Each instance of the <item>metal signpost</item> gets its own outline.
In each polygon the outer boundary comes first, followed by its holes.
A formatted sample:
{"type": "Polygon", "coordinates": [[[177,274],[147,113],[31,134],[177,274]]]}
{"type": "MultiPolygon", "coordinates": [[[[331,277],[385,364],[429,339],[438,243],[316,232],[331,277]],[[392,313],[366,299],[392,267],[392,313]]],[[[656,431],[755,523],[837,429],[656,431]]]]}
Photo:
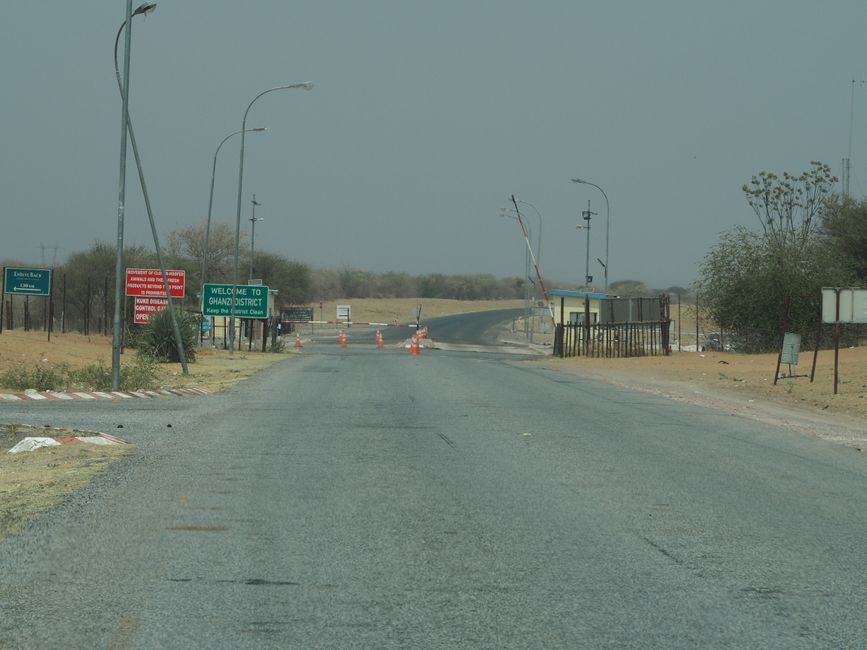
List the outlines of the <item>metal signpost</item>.
{"type": "Polygon", "coordinates": [[[336,319],[338,323],[342,322],[350,325],[352,319],[351,316],[351,305],[336,305],[336,319]]]}
{"type": "Polygon", "coordinates": [[[822,288],[822,322],[835,325],[834,381],[834,394],[838,394],[839,342],[840,323],[867,323],[867,289],[851,288],[822,288]]]}
{"type": "Polygon", "coordinates": [[[48,337],[49,341],[51,336],[53,314],[51,313],[52,271],[48,269],[3,267],[3,292],[0,296],[0,334],[3,330],[5,295],[42,296],[49,298],[49,314],[48,337]]]}

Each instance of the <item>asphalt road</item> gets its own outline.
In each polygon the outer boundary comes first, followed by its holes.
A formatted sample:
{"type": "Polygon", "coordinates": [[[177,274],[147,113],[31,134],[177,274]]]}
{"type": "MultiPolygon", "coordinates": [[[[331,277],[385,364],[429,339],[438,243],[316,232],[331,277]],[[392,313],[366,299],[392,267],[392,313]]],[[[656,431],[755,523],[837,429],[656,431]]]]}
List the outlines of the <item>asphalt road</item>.
{"type": "Polygon", "coordinates": [[[867,646],[865,567],[867,563],[867,459],[860,453],[765,424],[605,385],[500,355],[426,351],[414,358],[400,348],[321,343],[220,395],[198,398],[112,402],[0,403],[0,421],[77,426],[118,434],[137,444],[134,454],[22,533],[0,543],[0,648],[831,648],[867,646]]]}

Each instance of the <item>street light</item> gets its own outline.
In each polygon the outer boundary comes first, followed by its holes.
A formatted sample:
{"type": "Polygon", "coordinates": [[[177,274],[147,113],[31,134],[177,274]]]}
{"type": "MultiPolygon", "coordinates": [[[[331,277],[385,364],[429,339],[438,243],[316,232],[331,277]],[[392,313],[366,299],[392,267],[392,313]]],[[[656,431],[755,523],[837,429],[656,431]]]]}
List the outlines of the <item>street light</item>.
{"type": "MultiPolygon", "coordinates": [[[[131,29],[127,29],[125,40],[124,77],[121,89],[122,101],[122,132],[121,137],[119,187],[117,219],[117,240],[115,286],[115,306],[113,318],[112,363],[112,390],[119,390],[121,337],[121,301],[122,297],[121,282],[123,271],[123,241],[125,198],[128,105],[129,95],[129,80],[131,41],[131,29]]],[[[132,0],[127,0],[124,16],[123,26],[127,24],[129,20],[134,14],[132,8],[132,0]]]]}
{"type": "Polygon", "coordinates": [[[234,326],[236,311],[236,288],[238,280],[239,251],[243,177],[245,143],[246,121],[249,111],[254,103],[265,94],[279,90],[298,89],[311,90],[314,86],[312,82],[302,82],[270,88],[261,92],[251,100],[246,109],[242,121],[238,187],[237,202],[235,248],[233,282],[231,297],[230,324],[230,350],[233,350],[234,340],[234,326]]]}
{"type": "Polygon", "coordinates": [[[256,222],[265,220],[261,217],[255,217],[255,208],[262,205],[261,203],[257,202],[254,193],[252,200],[252,215],[250,219],[251,223],[251,239],[250,262],[250,268],[249,279],[252,280],[254,276],[254,253],[255,231],[255,226],[256,222]]]}
{"type": "Polygon", "coordinates": [[[583,184],[592,186],[596,188],[602,193],[606,203],[606,219],[605,242],[605,260],[603,265],[604,273],[604,284],[606,291],[608,287],[609,251],[610,216],[610,207],[608,197],[602,188],[594,183],[576,178],[571,181],[577,184],[583,184]]]}
{"type": "Polygon", "coordinates": [[[168,279],[165,269],[155,222],[132,124],[129,114],[129,82],[131,27],[130,19],[137,15],[146,15],[153,12],[157,5],[149,2],[144,3],[131,12],[131,0],[127,0],[126,18],[121,24],[116,35],[114,47],[114,60],[117,84],[122,97],[123,111],[122,122],[125,126],[121,144],[121,174],[119,198],[118,233],[118,242],[115,284],[115,309],[113,327],[112,372],[112,390],[118,390],[120,382],[120,356],[122,344],[121,321],[121,307],[122,295],[121,284],[123,276],[123,222],[125,207],[126,139],[127,134],[133,151],[139,178],[159,265],[175,340],[184,376],[189,374],[182,340],[173,307],[168,279]],[[126,27],[126,40],[124,76],[122,81],[117,58],[117,53],[120,35],[126,27]]]}
{"type": "Polygon", "coordinates": [[[117,32],[114,47],[114,60],[117,82],[122,101],[122,134],[121,141],[116,260],[115,279],[115,306],[113,320],[112,363],[112,389],[118,391],[120,384],[120,359],[122,344],[122,302],[123,294],[122,285],[124,269],[123,256],[123,236],[125,209],[127,138],[133,150],[140,182],[152,232],[173,327],[178,352],[184,375],[189,374],[182,342],[172,306],[168,280],[162,258],[155,224],[134,133],[129,115],[129,88],[132,20],[134,16],[151,14],[156,8],[156,3],[146,2],[140,5],[133,11],[131,0],[127,0],[124,19],[117,32]],[[117,54],[120,35],[125,28],[124,76],[121,80],[117,54]]]}
{"type": "MultiPolygon", "coordinates": [[[[226,136],[219,144],[215,152],[213,161],[209,200],[204,241],[201,278],[202,286],[206,281],[207,261],[209,249],[209,235],[211,222],[213,198],[214,194],[215,173],[218,154],[224,143],[233,136],[242,133],[238,130],[226,136]]],[[[257,127],[246,130],[249,132],[256,132],[267,131],[268,127],[257,127]]]]}
{"type": "Polygon", "coordinates": [[[537,239],[537,244],[536,263],[541,265],[541,252],[542,230],[542,216],[538,209],[534,205],[529,202],[522,200],[517,200],[517,202],[522,204],[531,207],[537,215],[539,222],[539,227],[537,239]]]}
{"type": "Polygon", "coordinates": [[[506,208],[501,208],[500,213],[502,217],[510,218],[517,221],[526,235],[527,239],[527,245],[524,251],[525,262],[524,277],[524,335],[532,341],[532,332],[530,331],[531,313],[531,290],[530,285],[533,281],[531,277],[531,262],[532,250],[531,246],[532,238],[532,229],[529,223],[525,224],[520,213],[514,209],[506,208]]]}

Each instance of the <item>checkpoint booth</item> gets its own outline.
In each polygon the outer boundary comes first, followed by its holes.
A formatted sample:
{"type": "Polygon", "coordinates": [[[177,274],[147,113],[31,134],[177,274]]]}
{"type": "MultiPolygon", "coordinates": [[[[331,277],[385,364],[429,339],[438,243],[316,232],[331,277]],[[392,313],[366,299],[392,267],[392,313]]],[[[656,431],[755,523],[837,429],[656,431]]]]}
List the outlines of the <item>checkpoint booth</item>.
{"type": "Polygon", "coordinates": [[[550,291],[551,307],[554,318],[555,325],[574,324],[585,322],[585,310],[589,311],[590,325],[596,324],[600,319],[600,315],[602,300],[608,298],[610,294],[595,292],[586,292],[570,290],[555,289],[550,291]]]}

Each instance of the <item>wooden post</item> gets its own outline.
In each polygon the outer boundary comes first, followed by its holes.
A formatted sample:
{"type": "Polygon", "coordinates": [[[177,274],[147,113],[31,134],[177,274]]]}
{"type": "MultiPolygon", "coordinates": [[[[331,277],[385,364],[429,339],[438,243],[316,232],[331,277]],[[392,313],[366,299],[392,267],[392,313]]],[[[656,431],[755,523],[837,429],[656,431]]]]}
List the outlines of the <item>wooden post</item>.
{"type": "Polygon", "coordinates": [[[91,300],[91,279],[88,275],[84,320],[84,332],[85,336],[89,336],[90,324],[91,300]]]}
{"type": "Polygon", "coordinates": [[[62,300],[61,323],[61,333],[65,335],[66,329],[66,324],[67,304],[66,300],[67,296],[66,273],[64,272],[62,279],[62,300]]]}
{"type": "Polygon", "coordinates": [[[835,308],[835,333],[834,368],[833,394],[838,394],[838,378],[839,356],[839,339],[840,317],[840,298],[841,288],[835,288],[836,303],[835,308]]]}
{"type": "Polygon", "coordinates": [[[564,312],[565,308],[565,298],[561,296],[560,315],[560,323],[559,327],[560,335],[560,358],[565,358],[565,335],[566,331],[565,326],[564,312]]]}
{"type": "Polygon", "coordinates": [[[810,383],[813,383],[816,369],[818,349],[819,349],[821,338],[822,325],[823,325],[821,313],[820,311],[820,315],[818,319],[814,349],[811,373],[810,376],[810,383]]]}

